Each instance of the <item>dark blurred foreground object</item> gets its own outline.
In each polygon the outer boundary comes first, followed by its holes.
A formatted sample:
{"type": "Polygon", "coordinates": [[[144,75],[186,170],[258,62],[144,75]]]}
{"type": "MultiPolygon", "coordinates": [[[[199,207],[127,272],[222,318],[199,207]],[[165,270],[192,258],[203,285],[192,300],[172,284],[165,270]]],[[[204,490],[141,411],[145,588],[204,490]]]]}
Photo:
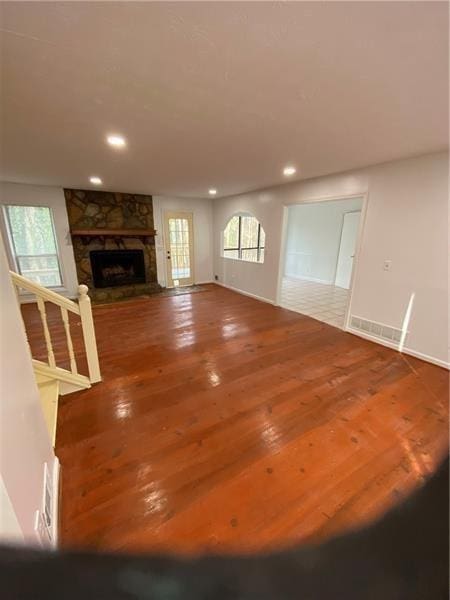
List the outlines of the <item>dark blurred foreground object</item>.
{"type": "Polygon", "coordinates": [[[317,546],[306,546],[277,554],[245,557],[205,557],[194,559],[179,559],[171,557],[142,557],[62,552],[49,553],[26,549],[0,548],[0,595],[1,599],[96,600],[134,599],[151,600],[217,600],[232,599],[249,600],[324,599],[355,600],[431,600],[448,598],[449,464],[448,459],[426,485],[411,498],[370,527],[317,546]]]}

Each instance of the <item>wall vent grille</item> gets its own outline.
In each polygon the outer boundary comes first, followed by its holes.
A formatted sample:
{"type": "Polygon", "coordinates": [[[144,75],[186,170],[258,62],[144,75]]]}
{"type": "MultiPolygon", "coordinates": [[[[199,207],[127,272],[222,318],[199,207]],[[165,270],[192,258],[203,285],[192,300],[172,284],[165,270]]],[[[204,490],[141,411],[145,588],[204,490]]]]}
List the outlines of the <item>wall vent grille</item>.
{"type": "Polygon", "coordinates": [[[359,330],[369,335],[395,343],[400,343],[402,335],[402,331],[403,330],[365,319],[352,315],[350,324],[351,328],[359,330]]]}
{"type": "Polygon", "coordinates": [[[44,472],[44,489],[43,508],[43,512],[46,526],[48,530],[49,536],[51,539],[52,526],[53,524],[52,520],[53,516],[53,494],[52,483],[50,474],[47,463],[45,463],[44,472]]]}
{"type": "Polygon", "coordinates": [[[53,526],[54,518],[54,505],[53,484],[50,470],[49,469],[47,463],[44,463],[44,472],[43,483],[42,502],[41,507],[35,511],[35,531],[42,547],[48,548],[53,545],[53,541],[54,530],[53,526]]]}

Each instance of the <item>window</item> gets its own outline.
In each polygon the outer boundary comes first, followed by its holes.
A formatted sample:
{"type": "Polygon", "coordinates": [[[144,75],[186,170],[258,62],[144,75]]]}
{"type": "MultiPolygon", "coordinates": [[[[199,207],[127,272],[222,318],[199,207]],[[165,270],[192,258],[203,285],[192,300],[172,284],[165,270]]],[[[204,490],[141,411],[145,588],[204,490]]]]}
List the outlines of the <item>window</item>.
{"type": "Polygon", "coordinates": [[[12,251],[18,272],[25,277],[46,287],[57,287],[62,285],[62,281],[54,229],[52,213],[49,207],[19,206],[7,205],[5,209],[7,226],[9,231],[12,251]]]}
{"type": "Polygon", "coordinates": [[[235,215],[229,221],[224,232],[224,238],[223,257],[230,258],[253,262],[264,262],[265,238],[265,234],[264,230],[256,218],[250,215],[235,215]]]}

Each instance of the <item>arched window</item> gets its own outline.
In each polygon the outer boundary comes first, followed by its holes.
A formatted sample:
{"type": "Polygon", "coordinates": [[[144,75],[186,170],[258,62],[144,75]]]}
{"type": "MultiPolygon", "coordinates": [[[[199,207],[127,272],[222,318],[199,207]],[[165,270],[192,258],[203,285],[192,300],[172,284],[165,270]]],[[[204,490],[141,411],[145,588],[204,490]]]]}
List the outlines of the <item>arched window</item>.
{"type": "Polygon", "coordinates": [[[265,237],[265,232],[261,225],[256,218],[249,214],[239,214],[232,217],[228,222],[224,231],[223,246],[223,258],[227,258],[264,263],[265,237]]]}

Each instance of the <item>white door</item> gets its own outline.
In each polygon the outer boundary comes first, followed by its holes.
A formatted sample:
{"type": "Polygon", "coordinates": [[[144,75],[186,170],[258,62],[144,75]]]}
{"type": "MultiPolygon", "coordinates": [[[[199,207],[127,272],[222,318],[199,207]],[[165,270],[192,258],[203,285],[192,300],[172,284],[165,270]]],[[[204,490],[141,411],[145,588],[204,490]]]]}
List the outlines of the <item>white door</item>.
{"type": "Polygon", "coordinates": [[[350,289],[351,278],[356,247],[361,212],[359,211],[345,213],[343,223],[335,280],[335,285],[346,289],[350,289]]]}
{"type": "Polygon", "coordinates": [[[178,212],[167,212],[165,215],[165,247],[167,271],[167,287],[173,287],[191,285],[194,283],[193,265],[193,220],[192,213],[178,212]]]}

